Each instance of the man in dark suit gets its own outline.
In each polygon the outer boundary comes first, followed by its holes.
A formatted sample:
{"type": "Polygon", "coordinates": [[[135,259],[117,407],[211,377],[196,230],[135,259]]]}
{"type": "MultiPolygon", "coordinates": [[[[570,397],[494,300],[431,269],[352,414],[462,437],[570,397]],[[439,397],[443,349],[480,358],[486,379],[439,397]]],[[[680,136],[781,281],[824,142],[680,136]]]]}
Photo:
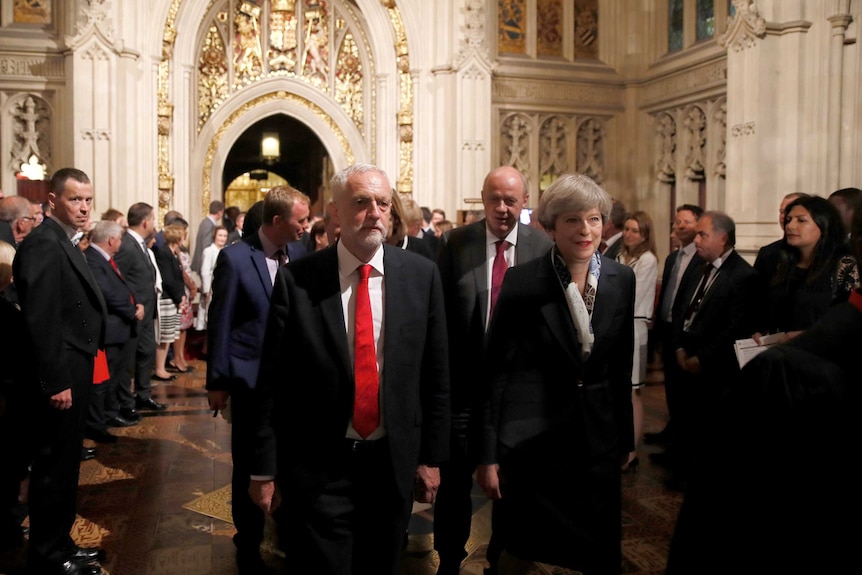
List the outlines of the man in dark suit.
{"type": "Polygon", "coordinates": [[[734,340],[750,337],[753,332],[754,311],[758,284],[756,271],[735,251],[735,222],[723,212],[708,211],[698,221],[695,242],[698,254],[704,261],[699,278],[687,285],[683,301],[687,302],[681,318],[674,320],[674,346],[677,364],[682,372],[682,380],[679,390],[675,423],[678,428],[675,463],[676,476],[668,484],[672,487],[684,487],[686,476],[699,453],[704,439],[715,424],[714,409],[732,379],[739,376],[739,365],[734,352],[734,340]]]}
{"type": "Polygon", "coordinates": [[[49,199],[52,203],[52,216],[30,234],[17,251],[13,271],[26,327],[27,340],[34,350],[36,383],[34,413],[35,451],[29,487],[30,530],[28,564],[32,573],[46,574],[98,574],[103,571],[95,561],[105,555],[100,549],[80,549],[69,536],[75,520],[80,458],[84,429],[84,418],[93,385],[94,358],[104,338],[106,306],[98,286],[82,254],[76,245],[89,218],[93,199],[92,187],[87,174],[73,168],[62,168],[52,176],[49,199]]]}
{"type": "Polygon", "coordinates": [[[291,562],[297,572],[327,575],[398,575],[401,550],[414,499],[431,503],[439,485],[439,465],[448,457],[449,391],[445,314],[439,271],[429,259],[385,244],[393,190],[385,174],[377,167],[359,163],[336,174],[330,183],[341,231],[339,242],[280,269],[274,285],[258,384],[259,392],[267,397],[256,434],[255,467],[250,484],[254,500],[268,513],[281,503],[277,520],[281,544],[289,546],[291,562]]]}
{"type": "Polygon", "coordinates": [[[134,335],[137,322],[144,317],[144,305],[136,304],[130,287],[119,271],[113,258],[121,246],[124,230],[120,224],[110,221],[98,221],[90,233],[90,246],[83,253],[106,302],[107,310],[104,348],[108,366],[109,379],[94,386],[86,419],[85,437],[101,443],[114,443],[117,437],[109,433],[108,426],[117,423],[107,416],[107,405],[112,406],[112,413],[117,414],[116,384],[122,379],[121,373],[130,366],[124,362],[123,347],[134,335]]]}
{"type": "MultiPolygon", "coordinates": [[[[519,223],[520,213],[527,203],[529,196],[524,176],[515,168],[503,165],[486,175],[481,193],[486,217],[481,221],[452,230],[441,237],[441,248],[437,257],[443,285],[448,327],[451,389],[452,423],[449,461],[441,465],[441,484],[434,510],[434,546],[440,556],[439,575],[456,575],[466,554],[465,546],[471,530],[473,473],[476,467],[476,459],[467,447],[483,374],[478,359],[482,357],[486,330],[490,316],[493,268],[497,256],[496,245],[499,241],[508,242],[502,253],[506,268],[531,260],[547,253],[553,243],[546,233],[519,223]]],[[[489,547],[489,559],[493,565],[494,545],[489,547]]]]}
{"type": "Polygon", "coordinates": [[[117,394],[120,411],[114,414],[109,411],[108,416],[115,419],[117,424],[124,425],[123,421],[132,422],[141,418],[136,409],[162,410],[167,407],[152,398],[151,376],[155,360],[156,345],[153,319],[157,316],[157,296],[155,288],[156,269],[150,257],[147,245],[155,233],[155,213],[153,207],[145,203],[135,203],[129,209],[127,215],[128,227],[120,248],[114,258],[122,274],[131,288],[136,302],[144,306],[143,319],[138,323],[136,336],[130,339],[124,347],[125,364],[129,368],[121,371],[121,379],[117,384],[117,394]],[[133,370],[135,394],[132,393],[131,382],[126,374],[133,370]]]}
{"type": "Polygon", "coordinates": [[[237,550],[236,558],[240,574],[258,574],[266,571],[260,556],[260,546],[263,536],[264,514],[249,497],[248,488],[250,474],[254,424],[250,418],[254,416],[255,389],[260,365],[260,357],[275,272],[281,264],[279,250],[292,261],[304,255],[296,241],[309,212],[309,198],[297,190],[283,185],[269,191],[263,203],[264,223],[256,232],[223,249],[219,254],[213,280],[212,300],[208,309],[208,345],[207,389],[211,409],[224,409],[230,396],[231,420],[231,446],[233,457],[232,496],[232,515],[237,531],[234,540],[237,550]]]}
{"type": "MultiPolygon", "coordinates": [[[[669,422],[661,432],[644,434],[644,442],[650,444],[672,444],[674,402],[676,388],[679,384],[679,372],[676,362],[676,351],[673,344],[673,333],[672,324],[675,310],[678,317],[684,314],[688,301],[683,302],[679,295],[686,292],[683,287],[693,279],[697,281],[703,260],[698,256],[694,241],[697,231],[697,223],[704,211],[700,206],[685,204],[677,208],[674,223],[674,233],[680,244],[679,249],[670,253],[665,260],[658,304],[656,328],[661,343],[666,401],[668,410],[669,422]]],[[[660,463],[670,463],[671,456],[659,452],[650,455],[651,459],[660,463]]]]}
{"type": "Polygon", "coordinates": [[[202,221],[198,229],[194,247],[193,256],[191,264],[192,270],[200,273],[201,269],[203,250],[213,242],[213,232],[216,226],[222,218],[225,208],[223,202],[215,200],[210,203],[209,209],[209,213],[202,221]]]}
{"type": "Polygon", "coordinates": [[[612,206],[609,219],[605,223],[603,229],[603,239],[600,248],[602,255],[614,260],[619,252],[622,244],[622,234],[627,212],[624,204],[618,200],[614,200],[612,206]]]}

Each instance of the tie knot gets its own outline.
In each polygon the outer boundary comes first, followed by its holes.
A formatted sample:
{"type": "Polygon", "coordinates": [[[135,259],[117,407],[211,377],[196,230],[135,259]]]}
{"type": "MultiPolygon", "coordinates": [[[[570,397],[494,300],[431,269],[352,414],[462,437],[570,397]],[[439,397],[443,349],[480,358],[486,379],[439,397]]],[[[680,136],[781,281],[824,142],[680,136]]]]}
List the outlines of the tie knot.
{"type": "Polygon", "coordinates": [[[496,244],[496,252],[498,256],[504,253],[508,248],[510,244],[507,240],[499,240],[495,242],[496,244]]]}
{"type": "Polygon", "coordinates": [[[362,264],[357,269],[360,281],[367,281],[370,276],[372,266],[368,264],[362,264]]]}

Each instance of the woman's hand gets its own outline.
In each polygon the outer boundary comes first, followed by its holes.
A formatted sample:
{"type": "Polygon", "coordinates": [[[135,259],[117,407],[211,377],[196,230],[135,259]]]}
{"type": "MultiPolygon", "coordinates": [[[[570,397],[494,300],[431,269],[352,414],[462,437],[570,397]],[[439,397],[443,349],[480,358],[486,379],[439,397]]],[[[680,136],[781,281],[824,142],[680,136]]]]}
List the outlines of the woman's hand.
{"type": "Polygon", "coordinates": [[[502,498],[500,487],[499,468],[499,464],[486,464],[484,465],[479,465],[477,469],[477,481],[485,493],[489,498],[494,500],[502,498]]]}

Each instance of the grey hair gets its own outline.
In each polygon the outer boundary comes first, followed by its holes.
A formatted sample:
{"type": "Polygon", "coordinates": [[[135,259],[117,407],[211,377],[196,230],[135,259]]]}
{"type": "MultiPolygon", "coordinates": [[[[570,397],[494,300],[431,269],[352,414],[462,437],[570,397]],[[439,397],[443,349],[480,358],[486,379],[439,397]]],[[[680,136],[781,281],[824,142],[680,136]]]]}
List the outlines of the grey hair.
{"type": "Polygon", "coordinates": [[[373,172],[381,174],[388,182],[389,179],[386,173],[380,168],[374,165],[367,163],[357,163],[346,168],[335,174],[330,181],[330,188],[333,200],[337,200],[343,193],[350,192],[348,180],[355,175],[373,172]]]}
{"type": "Polygon", "coordinates": [[[562,174],[542,193],[539,203],[537,216],[540,224],[547,230],[553,230],[558,216],[564,213],[573,212],[582,212],[596,208],[601,214],[603,223],[608,220],[612,206],[612,199],[593,179],[581,174],[562,174]]]}
{"type": "Polygon", "coordinates": [[[122,238],[125,229],[119,224],[113,221],[107,220],[101,220],[96,222],[93,228],[89,233],[90,241],[95,244],[101,244],[107,242],[110,237],[122,238]]]}
{"type": "Polygon", "coordinates": [[[11,223],[20,218],[25,218],[30,216],[30,202],[26,197],[16,195],[14,196],[9,196],[0,201],[0,221],[11,223]]]}
{"type": "Polygon", "coordinates": [[[733,219],[725,213],[721,211],[706,211],[702,217],[710,217],[713,229],[717,232],[722,232],[727,234],[727,240],[725,244],[725,249],[735,246],[735,223],[733,219]]]}

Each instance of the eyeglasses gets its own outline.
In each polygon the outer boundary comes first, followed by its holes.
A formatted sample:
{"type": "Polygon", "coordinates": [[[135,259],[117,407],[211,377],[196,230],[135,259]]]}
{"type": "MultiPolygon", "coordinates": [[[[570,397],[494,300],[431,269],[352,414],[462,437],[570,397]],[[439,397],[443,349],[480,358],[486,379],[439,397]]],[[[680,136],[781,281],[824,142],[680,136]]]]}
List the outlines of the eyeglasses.
{"type": "Polygon", "coordinates": [[[23,217],[18,218],[24,220],[29,220],[34,222],[34,223],[38,220],[34,217],[25,216],[23,217]]]}

